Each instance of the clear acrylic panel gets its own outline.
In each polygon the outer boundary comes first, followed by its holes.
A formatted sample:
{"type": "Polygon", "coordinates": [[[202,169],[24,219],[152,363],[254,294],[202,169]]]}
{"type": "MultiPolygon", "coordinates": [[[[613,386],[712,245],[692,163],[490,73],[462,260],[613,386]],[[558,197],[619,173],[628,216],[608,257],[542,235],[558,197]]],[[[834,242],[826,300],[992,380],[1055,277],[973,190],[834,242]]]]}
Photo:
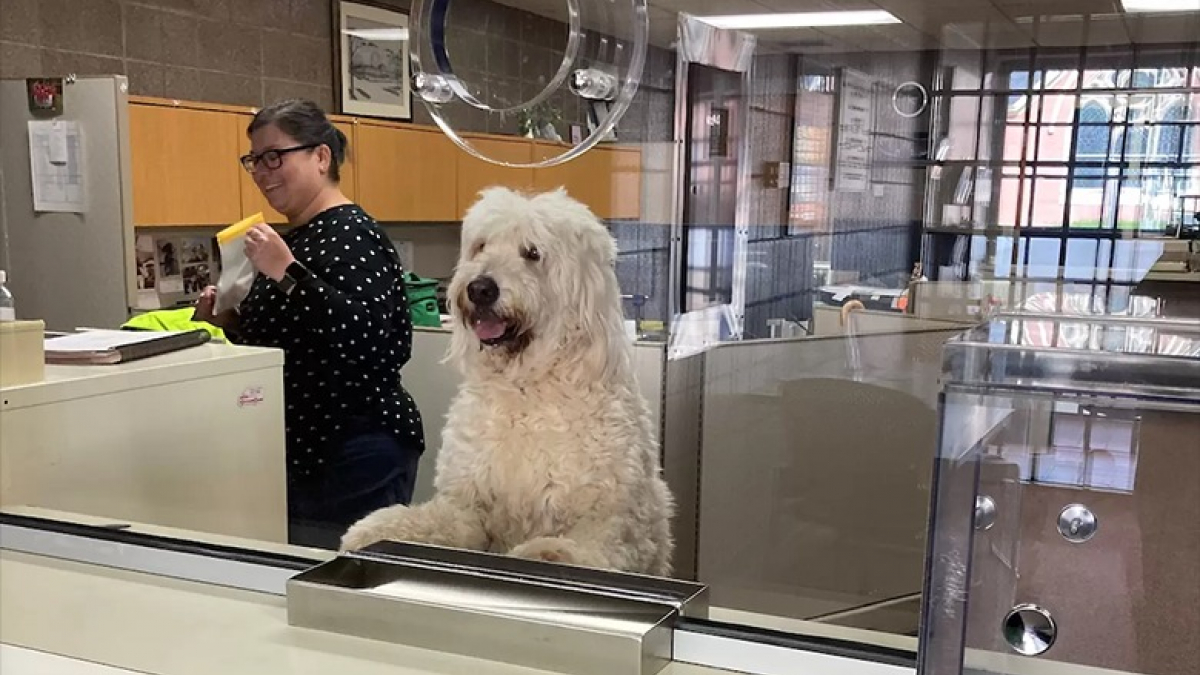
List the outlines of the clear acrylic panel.
{"type": "Polygon", "coordinates": [[[1072,664],[1125,673],[1185,675],[1200,666],[1200,546],[1200,529],[1170,527],[1177,517],[1190,520],[1200,517],[1200,322],[1041,315],[1003,315],[946,345],[932,519],[919,674],[1013,675],[1030,672],[1036,660],[1046,669],[1072,664]]]}
{"type": "Polygon", "coordinates": [[[646,0],[569,0],[551,16],[562,16],[564,23],[539,22],[546,48],[525,51],[515,59],[502,57],[502,51],[514,49],[498,24],[489,36],[478,32],[479,3],[447,0],[419,0],[414,6],[413,85],[416,99],[425,105],[435,124],[462,149],[486,161],[512,167],[548,167],[571,160],[609,136],[628,108],[641,80],[649,44],[649,21],[646,0]],[[476,142],[465,132],[485,118],[491,126],[516,126],[520,135],[545,137],[554,142],[528,157],[490,150],[487,143],[476,142]],[[564,107],[583,112],[590,121],[587,133],[576,138],[562,137],[555,126],[561,124],[564,107]],[[507,70],[489,66],[494,64],[520,64],[507,70]]]}

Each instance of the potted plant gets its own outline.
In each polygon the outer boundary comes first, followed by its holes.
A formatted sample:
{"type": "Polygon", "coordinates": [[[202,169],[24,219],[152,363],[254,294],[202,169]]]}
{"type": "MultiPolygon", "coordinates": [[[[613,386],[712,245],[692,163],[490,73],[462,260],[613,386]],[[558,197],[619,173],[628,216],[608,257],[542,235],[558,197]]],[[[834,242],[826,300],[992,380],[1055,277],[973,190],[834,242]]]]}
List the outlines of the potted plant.
{"type": "Polygon", "coordinates": [[[561,137],[554,126],[562,121],[562,115],[558,109],[546,102],[542,102],[530,108],[520,111],[517,117],[519,134],[527,138],[538,138],[556,141],[561,141],[561,137]]]}

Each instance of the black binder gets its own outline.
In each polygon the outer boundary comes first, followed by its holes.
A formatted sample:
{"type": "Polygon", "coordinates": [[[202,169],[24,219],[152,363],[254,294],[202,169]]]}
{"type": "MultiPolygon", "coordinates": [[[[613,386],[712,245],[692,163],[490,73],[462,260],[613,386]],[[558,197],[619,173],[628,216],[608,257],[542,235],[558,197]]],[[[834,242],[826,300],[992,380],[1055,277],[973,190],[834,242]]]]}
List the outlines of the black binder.
{"type": "Polygon", "coordinates": [[[201,329],[185,331],[163,332],[112,330],[90,330],[63,336],[45,339],[45,362],[50,364],[109,365],[129,362],[189,348],[207,343],[213,338],[208,331],[201,329]]]}

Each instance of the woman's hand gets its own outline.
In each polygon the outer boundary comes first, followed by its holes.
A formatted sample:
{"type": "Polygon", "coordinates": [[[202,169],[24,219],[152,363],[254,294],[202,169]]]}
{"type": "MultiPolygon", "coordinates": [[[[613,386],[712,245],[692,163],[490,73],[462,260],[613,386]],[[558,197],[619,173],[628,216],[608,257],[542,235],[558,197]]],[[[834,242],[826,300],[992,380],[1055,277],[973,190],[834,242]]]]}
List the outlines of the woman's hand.
{"type": "Polygon", "coordinates": [[[247,257],[258,271],[275,281],[281,281],[288,267],[295,259],[290,249],[274,229],[265,224],[259,224],[250,229],[246,234],[244,251],[247,257]]]}
{"type": "Polygon", "coordinates": [[[211,285],[204,288],[194,307],[192,321],[205,322],[226,330],[236,329],[239,319],[236,309],[228,309],[219,314],[214,314],[217,287],[211,285]]]}
{"type": "Polygon", "coordinates": [[[193,321],[212,322],[214,317],[213,311],[215,306],[216,286],[209,285],[204,288],[194,307],[193,321]]]}

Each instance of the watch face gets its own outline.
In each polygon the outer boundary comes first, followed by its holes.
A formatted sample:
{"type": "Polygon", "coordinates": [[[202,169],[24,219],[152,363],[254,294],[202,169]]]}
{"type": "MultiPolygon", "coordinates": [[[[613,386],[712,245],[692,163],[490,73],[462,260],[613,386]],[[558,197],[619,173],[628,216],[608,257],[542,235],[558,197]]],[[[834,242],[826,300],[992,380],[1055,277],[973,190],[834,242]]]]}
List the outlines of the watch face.
{"type": "Polygon", "coordinates": [[[306,278],[310,271],[298,262],[293,262],[288,267],[285,274],[295,280],[300,280],[306,278]]]}

